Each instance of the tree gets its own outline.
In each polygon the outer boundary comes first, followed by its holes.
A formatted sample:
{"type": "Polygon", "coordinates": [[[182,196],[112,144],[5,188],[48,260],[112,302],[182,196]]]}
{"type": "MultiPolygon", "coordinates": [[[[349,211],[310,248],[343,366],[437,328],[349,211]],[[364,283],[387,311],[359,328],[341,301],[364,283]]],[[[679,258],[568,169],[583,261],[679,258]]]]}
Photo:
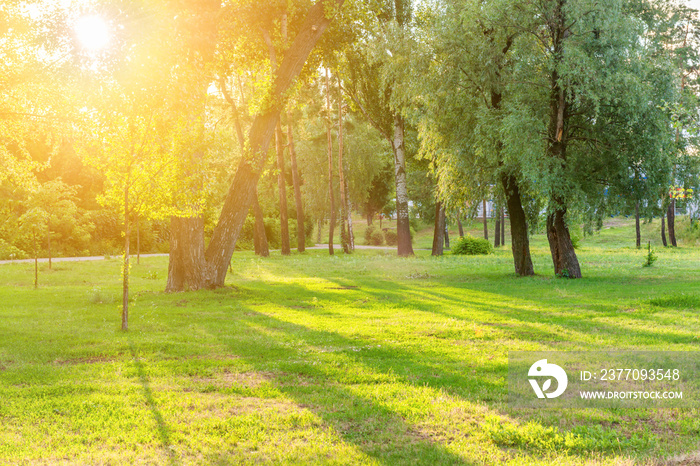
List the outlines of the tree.
{"type": "MultiPolygon", "coordinates": [[[[575,278],[582,276],[569,231],[569,223],[587,206],[596,206],[607,188],[619,189],[622,181],[626,184],[632,170],[649,175],[660,167],[662,173],[666,156],[661,149],[666,138],[662,134],[668,123],[668,114],[655,110],[653,102],[659,102],[659,95],[672,96],[672,88],[666,63],[645,49],[643,22],[631,3],[622,1],[604,6],[584,1],[554,0],[535,5],[532,17],[539,26],[529,35],[537,42],[542,53],[534,56],[524,69],[523,79],[537,84],[522,92],[521,101],[532,103],[528,113],[542,116],[539,124],[527,118],[531,140],[538,141],[535,135],[542,131],[547,135],[542,144],[542,157],[538,157],[536,147],[532,148],[533,157],[521,164],[542,195],[548,201],[546,226],[555,273],[560,276],[575,278]]],[[[513,128],[522,132],[525,128],[518,124],[513,128]]]]}
{"type": "Polygon", "coordinates": [[[49,269],[52,269],[52,238],[53,234],[52,227],[67,217],[73,218],[77,217],[77,207],[74,201],[76,190],[66,184],[59,178],[39,185],[32,193],[28,201],[28,205],[31,210],[39,211],[45,214],[44,224],[46,229],[46,235],[49,269]]]}
{"type": "Polygon", "coordinates": [[[520,2],[490,2],[485,4],[444,1],[426,5],[418,14],[421,33],[412,56],[412,67],[417,74],[401,89],[416,109],[407,113],[418,129],[421,145],[419,155],[433,162],[440,200],[449,204],[448,209],[459,212],[464,204],[474,204],[490,194],[490,186],[503,191],[508,205],[512,233],[511,238],[515,269],[519,275],[532,275],[534,271],[529,251],[528,222],[521,197],[524,176],[521,164],[521,140],[509,139],[510,131],[509,113],[518,108],[518,90],[515,75],[519,59],[527,61],[531,51],[522,28],[529,22],[520,2]]]}
{"type": "Polygon", "coordinates": [[[367,34],[359,40],[351,50],[347,50],[345,54],[348,70],[347,85],[345,89],[353,101],[372,124],[391,145],[394,158],[394,172],[396,195],[397,232],[398,237],[397,252],[399,256],[412,256],[413,252],[409,219],[409,198],[407,186],[406,153],[406,124],[398,97],[394,96],[394,90],[402,84],[397,75],[392,75],[391,71],[398,63],[391,64],[392,60],[400,61],[405,67],[409,62],[402,54],[407,54],[410,47],[401,47],[410,25],[412,10],[411,2],[404,0],[380,2],[379,11],[375,13],[376,22],[370,26],[367,34]],[[377,37],[381,39],[378,48],[375,44],[377,37]]]}
{"type": "Polygon", "coordinates": [[[287,91],[302,70],[310,53],[331,21],[334,11],[343,4],[343,0],[321,0],[310,8],[304,19],[293,28],[298,32],[292,43],[286,51],[272,82],[266,103],[257,113],[251,126],[246,144],[246,149],[225,199],[220,215],[208,247],[204,251],[204,239],[199,228],[191,228],[184,232],[182,240],[171,246],[171,260],[179,260],[178,265],[169,269],[169,280],[172,284],[171,290],[214,288],[223,286],[230,260],[254,194],[261,170],[267,158],[268,146],[278,122],[287,91]]]}

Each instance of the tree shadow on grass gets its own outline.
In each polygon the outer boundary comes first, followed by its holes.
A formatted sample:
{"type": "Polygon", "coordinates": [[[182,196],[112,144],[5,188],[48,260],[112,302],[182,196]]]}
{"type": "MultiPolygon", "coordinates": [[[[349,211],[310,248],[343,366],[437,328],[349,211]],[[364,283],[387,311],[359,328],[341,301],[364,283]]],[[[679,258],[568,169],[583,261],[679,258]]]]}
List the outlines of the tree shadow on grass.
{"type": "MultiPolygon", "coordinates": [[[[427,348],[429,354],[422,354],[384,340],[343,336],[340,332],[318,330],[294,322],[303,322],[303,314],[318,320],[311,325],[324,325],[323,320],[341,318],[352,313],[352,302],[366,296],[395,302],[410,311],[437,315],[450,319],[461,320],[485,324],[502,322],[506,338],[513,342],[550,344],[559,343],[578,349],[600,350],[600,340],[591,339],[592,333],[604,336],[610,346],[615,346],[624,333],[626,343],[631,344],[638,340],[652,344],[689,344],[698,342],[694,336],[672,327],[657,331],[625,327],[573,315],[569,319],[557,306],[502,294],[488,293],[477,289],[449,286],[447,293],[419,287],[415,289],[396,282],[373,281],[371,276],[358,279],[327,279],[328,286],[309,288],[293,283],[278,284],[274,291],[278,296],[268,298],[271,302],[278,303],[298,314],[289,321],[283,321],[267,314],[250,313],[257,327],[266,329],[265,334],[278,334],[309,346],[335,345],[344,348],[373,345],[380,341],[383,346],[355,353],[351,349],[343,350],[351,360],[375,373],[396,376],[400,382],[417,387],[426,386],[443,390],[464,400],[470,400],[487,405],[505,400],[505,382],[494,381],[507,374],[507,364],[478,364],[479,375],[465,376],[460,366],[464,361],[448,358],[435,359],[440,356],[438,349],[434,353],[428,338],[421,347],[427,348]],[[339,297],[344,297],[346,307],[351,307],[350,312],[330,312],[326,309],[305,305],[300,306],[293,300],[317,298],[329,302],[337,301],[339,297]],[[458,312],[459,308],[466,308],[478,315],[477,319],[469,319],[469,312],[458,312]],[[490,300],[490,296],[500,301],[497,307],[490,300]]],[[[309,366],[307,361],[298,365],[303,374],[318,378],[324,377],[342,384],[354,383],[340,379],[338,373],[309,366]]],[[[245,348],[234,345],[230,347],[236,354],[245,348]]],[[[508,410],[503,415],[518,418],[522,417],[508,410]]],[[[532,414],[523,414],[523,419],[532,419],[532,414]]],[[[263,363],[253,367],[259,370],[265,367],[263,363]]],[[[609,317],[610,312],[603,312],[600,317],[609,317]]],[[[351,432],[344,435],[348,439],[354,438],[351,432]]],[[[286,392],[296,399],[293,390],[286,392]]],[[[339,331],[342,324],[335,324],[339,331]]],[[[288,347],[280,346],[281,351],[288,347]]]]}
{"type": "Polygon", "coordinates": [[[132,341],[129,346],[139,378],[145,400],[156,424],[161,443],[163,450],[168,458],[168,464],[174,466],[180,464],[179,460],[176,455],[172,447],[172,443],[170,437],[170,430],[161,413],[153,396],[153,393],[150,387],[150,383],[138,354],[132,341]]]}
{"type": "MultiPolygon", "coordinates": [[[[353,358],[353,349],[341,352],[328,351],[328,344],[358,344],[335,333],[314,330],[249,310],[242,315],[239,323],[245,326],[238,335],[221,339],[232,353],[246,361],[256,371],[271,374],[274,386],[299,406],[311,411],[344,440],[375,460],[387,465],[408,464],[471,464],[468,460],[451,451],[444,445],[431,439],[432,434],[406,421],[403,415],[383,405],[369,394],[365,397],[361,394],[362,388],[400,383],[404,377],[391,373],[393,368],[398,369],[399,360],[409,365],[408,354],[392,355],[390,350],[376,351],[371,359],[353,358]],[[377,367],[373,360],[391,359],[390,369],[377,367]],[[277,355],[277,360],[270,359],[269,354],[277,355]]],[[[221,462],[221,455],[217,455],[216,460],[221,462]]],[[[419,365],[414,359],[410,364],[419,365]]],[[[214,333],[222,329],[211,329],[214,333]]]]}

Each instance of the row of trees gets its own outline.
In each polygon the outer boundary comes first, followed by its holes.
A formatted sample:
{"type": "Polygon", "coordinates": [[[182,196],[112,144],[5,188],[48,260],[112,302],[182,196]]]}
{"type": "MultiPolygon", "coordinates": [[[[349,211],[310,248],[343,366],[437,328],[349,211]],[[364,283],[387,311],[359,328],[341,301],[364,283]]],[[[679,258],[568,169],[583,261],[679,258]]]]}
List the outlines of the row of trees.
{"type": "MultiPolygon", "coordinates": [[[[46,140],[44,153],[60,154],[67,144],[98,181],[89,191],[100,205],[122,217],[125,255],[125,315],[128,298],[128,256],[133,222],[170,221],[169,291],[222,286],[237,241],[252,230],[256,252],[265,255],[270,217],[275,217],[282,254],[290,253],[292,237],[303,252],[312,223],[329,221],[329,251],[333,253],[334,225],[339,222],[343,251],[353,251],[352,210],[361,211],[369,220],[392,202],[397,221],[398,255],[412,256],[409,206],[436,221],[436,234],[445,219],[474,215],[478,201],[488,197],[507,207],[516,274],[534,274],[527,235],[542,212],[556,274],[573,278],[582,276],[568,227],[574,223],[596,224],[606,213],[637,209],[647,216],[667,211],[668,233],[674,246],[674,199],[667,195],[670,184],[690,189],[698,182],[695,152],[697,57],[696,13],[675,1],[617,0],[603,4],[590,0],[505,1],[409,0],[350,1],[336,0],[270,2],[201,0],[172,3],[103,0],[88,6],[109,24],[112,37],[108,47],[94,52],[80,47],[70,27],[82,12],[43,5],[32,10],[13,3],[1,7],[12,27],[4,31],[0,75],[2,103],[0,158],[3,186],[36,193],[54,158],[32,156],[31,141],[46,140]]],[[[73,184],[57,197],[66,211],[86,200],[74,191],[86,188],[73,184]]],[[[15,210],[17,219],[31,210],[29,201],[15,210]]]]}

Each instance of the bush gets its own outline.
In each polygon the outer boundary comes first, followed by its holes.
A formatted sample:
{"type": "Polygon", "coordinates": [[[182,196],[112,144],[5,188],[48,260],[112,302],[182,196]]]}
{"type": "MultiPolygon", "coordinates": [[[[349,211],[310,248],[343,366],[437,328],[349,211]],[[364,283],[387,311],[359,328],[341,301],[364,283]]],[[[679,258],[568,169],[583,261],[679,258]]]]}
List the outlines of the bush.
{"type": "Polygon", "coordinates": [[[467,236],[460,238],[452,248],[452,253],[459,255],[486,255],[493,252],[493,248],[491,244],[488,240],[481,238],[475,238],[468,234],[467,236]]]}
{"type": "Polygon", "coordinates": [[[369,244],[375,246],[379,246],[383,245],[384,241],[384,236],[380,230],[374,232],[371,236],[369,244]]]}
{"type": "Polygon", "coordinates": [[[25,252],[1,239],[0,240],[0,260],[6,260],[23,259],[27,256],[25,252]]]}
{"type": "Polygon", "coordinates": [[[648,251],[643,264],[641,265],[644,267],[651,267],[653,264],[657,259],[657,257],[650,245],[650,241],[648,244],[648,251]]]}
{"type": "Polygon", "coordinates": [[[372,244],[372,236],[375,232],[376,230],[374,226],[372,225],[368,225],[364,233],[365,244],[370,245],[372,244]]]}
{"type": "Polygon", "coordinates": [[[387,245],[392,246],[396,246],[398,243],[398,235],[396,231],[394,230],[387,230],[384,235],[387,245]]]}

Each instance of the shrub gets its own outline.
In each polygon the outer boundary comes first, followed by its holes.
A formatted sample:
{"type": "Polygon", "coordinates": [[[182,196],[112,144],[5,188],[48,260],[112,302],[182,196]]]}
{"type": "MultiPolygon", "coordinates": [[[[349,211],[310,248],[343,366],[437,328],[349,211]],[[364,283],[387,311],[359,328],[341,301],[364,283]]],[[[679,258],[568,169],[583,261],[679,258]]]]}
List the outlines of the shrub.
{"type": "Polygon", "coordinates": [[[377,246],[381,246],[384,242],[384,236],[381,231],[378,230],[373,233],[370,239],[370,245],[377,246]]]}
{"type": "Polygon", "coordinates": [[[0,260],[4,260],[23,259],[27,256],[25,252],[1,239],[0,240],[0,260]]]}
{"type": "Polygon", "coordinates": [[[493,252],[493,248],[491,244],[488,240],[481,238],[475,238],[470,235],[461,238],[456,242],[452,248],[452,253],[459,255],[485,255],[493,252]]]}
{"type": "Polygon", "coordinates": [[[398,235],[396,231],[394,230],[387,230],[384,235],[387,245],[392,246],[396,246],[398,243],[398,235]]]}
{"type": "Polygon", "coordinates": [[[372,236],[375,232],[376,230],[374,226],[372,225],[368,225],[364,233],[365,244],[370,245],[372,244],[372,236]]]}
{"type": "Polygon", "coordinates": [[[643,264],[641,265],[644,267],[651,267],[653,264],[657,259],[657,257],[650,245],[650,241],[648,244],[648,251],[643,264]]]}

